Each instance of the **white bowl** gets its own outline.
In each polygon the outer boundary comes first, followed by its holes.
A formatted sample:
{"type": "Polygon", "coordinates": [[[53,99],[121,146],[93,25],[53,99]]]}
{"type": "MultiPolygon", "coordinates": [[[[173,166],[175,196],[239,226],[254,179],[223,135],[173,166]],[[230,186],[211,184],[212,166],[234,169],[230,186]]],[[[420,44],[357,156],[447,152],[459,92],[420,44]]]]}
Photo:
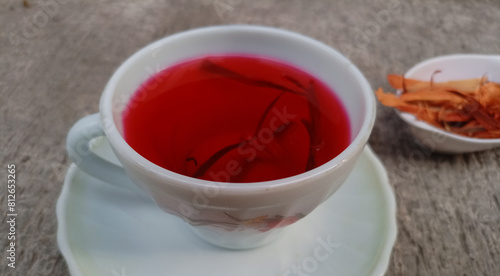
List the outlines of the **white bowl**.
{"type": "MultiPolygon", "coordinates": [[[[487,76],[489,81],[500,82],[500,56],[468,54],[458,54],[438,57],[426,60],[414,66],[405,74],[405,78],[408,78],[429,81],[433,73],[437,70],[441,70],[441,73],[434,75],[434,82],[443,82],[462,79],[479,78],[487,76]]],[[[471,138],[454,134],[435,127],[425,122],[416,119],[414,115],[408,113],[397,111],[397,113],[403,120],[409,124],[412,133],[420,143],[434,151],[445,153],[463,153],[487,150],[496,147],[500,147],[500,139],[491,139],[471,138]]]]}

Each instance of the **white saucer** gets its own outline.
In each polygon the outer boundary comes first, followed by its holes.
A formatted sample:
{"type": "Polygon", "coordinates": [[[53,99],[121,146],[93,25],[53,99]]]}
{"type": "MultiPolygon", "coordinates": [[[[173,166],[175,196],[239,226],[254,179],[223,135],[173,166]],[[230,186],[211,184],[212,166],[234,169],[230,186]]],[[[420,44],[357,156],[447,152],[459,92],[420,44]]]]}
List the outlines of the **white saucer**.
{"type": "MultiPolygon", "coordinates": [[[[154,276],[165,275],[186,276],[193,275],[242,276],[291,275],[381,275],[386,271],[396,236],[395,199],[384,168],[368,146],[367,146],[348,181],[329,199],[308,216],[290,227],[277,241],[261,248],[239,251],[222,249],[209,244],[197,237],[182,220],[160,211],[149,198],[132,183],[125,183],[124,188],[118,188],[91,177],[80,170],[73,164],[67,172],[63,189],[57,204],[58,232],[58,245],[67,262],[72,276],[154,276]]],[[[108,157],[112,154],[107,143],[102,143],[95,148],[103,155],[108,157]]]]}

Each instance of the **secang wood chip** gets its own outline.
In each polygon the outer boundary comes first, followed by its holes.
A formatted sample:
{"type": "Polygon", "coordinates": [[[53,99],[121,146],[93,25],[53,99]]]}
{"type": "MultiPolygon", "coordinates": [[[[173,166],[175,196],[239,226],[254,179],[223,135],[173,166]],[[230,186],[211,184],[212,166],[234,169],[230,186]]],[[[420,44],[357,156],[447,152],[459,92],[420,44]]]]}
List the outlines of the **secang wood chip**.
{"type": "Polygon", "coordinates": [[[476,79],[456,80],[444,82],[425,81],[410,79],[397,75],[388,75],[387,79],[392,87],[400,91],[399,95],[385,92],[380,87],[376,92],[377,98],[383,105],[396,108],[401,111],[413,114],[418,119],[449,132],[469,137],[490,139],[495,138],[500,138],[500,84],[488,81],[485,77],[476,79]]]}

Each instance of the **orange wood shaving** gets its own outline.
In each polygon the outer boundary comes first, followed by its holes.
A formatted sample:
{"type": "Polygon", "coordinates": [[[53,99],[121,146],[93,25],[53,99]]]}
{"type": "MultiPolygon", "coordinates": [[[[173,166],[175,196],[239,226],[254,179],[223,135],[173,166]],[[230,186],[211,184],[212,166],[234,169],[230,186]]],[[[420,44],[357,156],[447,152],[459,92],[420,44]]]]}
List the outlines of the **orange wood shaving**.
{"type": "Polygon", "coordinates": [[[375,92],[378,99],[383,105],[393,107],[401,111],[413,114],[416,118],[432,125],[457,134],[470,137],[490,139],[495,138],[500,138],[500,84],[488,81],[485,77],[481,78],[443,82],[423,81],[412,79],[408,79],[398,75],[388,75],[387,79],[392,87],[401,91],[400,96],[385,92],[380,88],[375,92]]]}

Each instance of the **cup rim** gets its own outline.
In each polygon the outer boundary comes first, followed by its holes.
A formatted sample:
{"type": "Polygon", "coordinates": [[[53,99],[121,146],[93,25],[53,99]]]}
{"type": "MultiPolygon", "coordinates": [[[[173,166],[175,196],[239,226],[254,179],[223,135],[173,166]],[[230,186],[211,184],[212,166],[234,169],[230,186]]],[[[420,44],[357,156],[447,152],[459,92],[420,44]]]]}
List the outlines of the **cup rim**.
{"type": "Polygon", "coordinates": [[[100,106],[101,125],[111,146],[135,166],[140,168],[162,180],[170,179],[167,185],[182,185],[189,189],[211,188],[222,189],[227,193],[238,193],[242,191],[267,191],[271,189],[287,189],[297,185],[309,184],[308,180],[320,177],[332,170],[336,170],[341,167],[362,150],[367,142],[374,124],[376,115],[376,102],[370,84],[358,68],[349,60],[333,48],[321,42],[301,34],[278,28],[255,25],[218,25],[216,26],[202,27],[181,32],[162,38],[146,46],[139,50],[123,62],[113,74],[107,84],[101,97],[100,106]],[[363,96],[366,101],[366,113],[359,131],[347,148],[328,162],[309,171],[289,177],[268,181],[239,183],[227,182],[220,182],[198,179],[173,172],[155,164],[137,153],[125,140],[120,133],[114,121],[113,114],[113,96],[117,85],[126,71],[137,62],[157,48],[172,41],[208,33],[240,32],[259,33],[290,38],[303,41],[332,56],[340,62],[347,64],[346,68],[359,82],[363,96]]]}

